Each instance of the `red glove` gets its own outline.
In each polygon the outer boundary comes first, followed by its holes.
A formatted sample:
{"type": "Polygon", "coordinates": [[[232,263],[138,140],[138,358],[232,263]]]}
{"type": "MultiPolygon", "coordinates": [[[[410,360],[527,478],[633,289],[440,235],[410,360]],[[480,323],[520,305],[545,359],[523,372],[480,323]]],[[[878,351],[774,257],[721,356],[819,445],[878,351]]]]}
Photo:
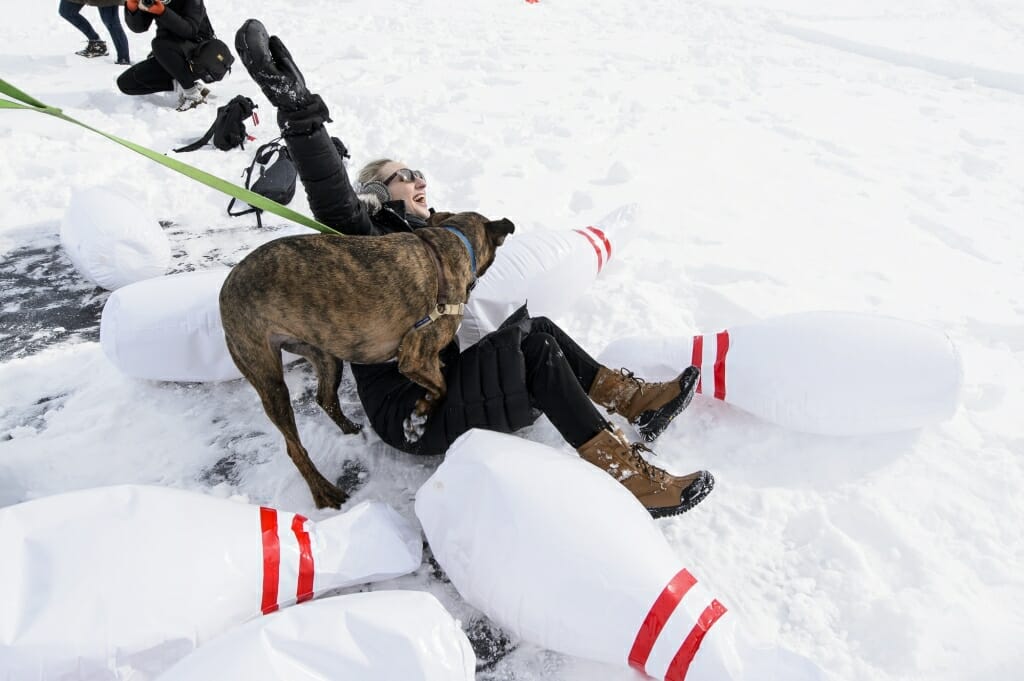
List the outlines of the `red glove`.
{"type": "Polygon", "coordinates": [[[126,9],[134,13],[138,10],[139,5],[138,0],[126,0],[126,9]]]}

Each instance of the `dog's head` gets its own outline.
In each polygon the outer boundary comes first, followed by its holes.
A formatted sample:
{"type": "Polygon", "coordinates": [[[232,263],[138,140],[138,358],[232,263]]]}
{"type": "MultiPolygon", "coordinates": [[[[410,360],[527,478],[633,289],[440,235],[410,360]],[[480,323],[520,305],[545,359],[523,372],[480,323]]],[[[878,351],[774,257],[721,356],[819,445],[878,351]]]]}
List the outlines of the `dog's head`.
{"type": "Polygon", "coordinates": [[[515,226],[508,218],[492,221],[478,213],[472,212],[454,213],[434,212],[428,221],[428,227],[452,227],[460,231],[470,242],[475,250],[476,266],[476,277],[482,276],[493,262],[496,251],[508,235],[514,233],[515,226]]]}

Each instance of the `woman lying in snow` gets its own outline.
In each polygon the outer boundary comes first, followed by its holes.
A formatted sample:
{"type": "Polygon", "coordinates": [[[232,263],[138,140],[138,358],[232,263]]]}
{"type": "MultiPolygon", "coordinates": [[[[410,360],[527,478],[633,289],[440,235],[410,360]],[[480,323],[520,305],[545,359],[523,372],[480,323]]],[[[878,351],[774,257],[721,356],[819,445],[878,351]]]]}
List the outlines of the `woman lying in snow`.
{"type": "MultiPolygon", "coordinates": [[[[372,427],[387,444],[411,454],[442,455],[456,438],[473,427],[511,433],[533,423],[542,412],[584,459],[613,475],[656,517],[677,515],[699,503],[713,488],[714,478],[705,470],[678,477],[650,464],[641,455],[644,445],[632,444],[595,409],[594,402],[628,419],[645,441],[652,442],[691,401],[700,371],[690,366],[672,381],[648,384],[627,371],[601,366],[548,318],[530,318],[523,309],[495,331],[461,354],[456,340],[441,352],[449,392],[423,423],[416,423],[412,412],[426,390],[400,374],[396,362],[352,366],[359,396],[372,427]]],[[[434,210],[428,207],[426,175],[396,160],[383,159],[367,164],[357,176],[359,193],[352,186],[342,159],[349,155],[340,141],[330,137],[323,125],[331,120],[321,96],[310,93],[291,55],[278,36],[270,37],[260,21],[250,18],[236,33],[236,48],[244,65],[278,112],[278,122],[305,189],[312,213],[321,222],[347,235],[379,235],[421,228],[434,210]]]]}

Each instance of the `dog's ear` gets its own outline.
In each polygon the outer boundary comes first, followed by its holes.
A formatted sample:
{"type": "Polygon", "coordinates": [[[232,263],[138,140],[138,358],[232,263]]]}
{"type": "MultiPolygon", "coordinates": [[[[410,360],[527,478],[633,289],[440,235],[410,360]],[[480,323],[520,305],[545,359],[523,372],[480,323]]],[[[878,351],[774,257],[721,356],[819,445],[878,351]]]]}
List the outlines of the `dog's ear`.
{"type": "Polygon", "coordinates": [[[505,217],[500,220],[486,222],[484,226],[487,235],[494,248],[500,246],[508,235],[514,233],[515,225],[505,217]]]}
{"type": "Polygon", "coordinates": [[[455,214],[448,212],[435,211],[427,220],[427,227],[434,227],[441,226],[443,222],[448,220],[455,214]]]}

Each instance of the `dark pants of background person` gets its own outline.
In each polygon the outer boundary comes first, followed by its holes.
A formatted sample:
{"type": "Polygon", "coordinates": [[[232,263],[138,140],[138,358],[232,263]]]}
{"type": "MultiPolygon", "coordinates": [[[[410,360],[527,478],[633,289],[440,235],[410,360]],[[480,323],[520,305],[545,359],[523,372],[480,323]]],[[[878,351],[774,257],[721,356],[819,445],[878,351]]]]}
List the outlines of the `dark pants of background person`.
{"type": "Polygon", "coordinates": [[[160,38],[154,38],[151,43],[152,55],[128,69],[117,80],[117,85],[122,92],[129,95],[141,95],[174,90],[175,80],[185,89],[192,87],[196,82],[186,59],[199,44],[195,42],[160,38]]]}
{"type": "MultiPolygon", "coordinates": [[[[565,440],[576,449],[594,437],[608,423],[587,395],[596,377],[600,365],[555,324],[545,317],[532,318],[529,331],[523,334],[520,346],[525,361],[526,383],[531,405],[546,415],[565,440]]],[[[477,412],[453,401],[458,399],[449,393],[438,407],[437,412],[429,421],[423,437],[422,452],[426,454],[442,454],[454,440],[466,430],[476,427],[494,430],[494,423],[483,409],[477,412]],[[452,413],[457,414],[456,421],[447,417],[452,413]]],[[[465,367],[472,371],[477,365],[471,361],[460,361],[455,370],[457,372],[465,367]]],[[[449,386],[459,383],[461,377],[454,375],[448,378],[449,386]]],[[[464,352],[472,354],[479,346],[474,346],[464,352]]]]}
{"type": "MultiPolygon", "coordinates": [[[[118,59],[129,60],[129,47],[128,40],[120,21],[119,12],[120,6],[111,6],[107,7],[98,7],[99,14],[110,35],[118,59]]],[[[84,5],[74,3],[67,0],[61,0],[59,6],[59,15],[80,30],[88,40],[96,41],[101,39],[88,20],[80,15],[84,5]]]]}

